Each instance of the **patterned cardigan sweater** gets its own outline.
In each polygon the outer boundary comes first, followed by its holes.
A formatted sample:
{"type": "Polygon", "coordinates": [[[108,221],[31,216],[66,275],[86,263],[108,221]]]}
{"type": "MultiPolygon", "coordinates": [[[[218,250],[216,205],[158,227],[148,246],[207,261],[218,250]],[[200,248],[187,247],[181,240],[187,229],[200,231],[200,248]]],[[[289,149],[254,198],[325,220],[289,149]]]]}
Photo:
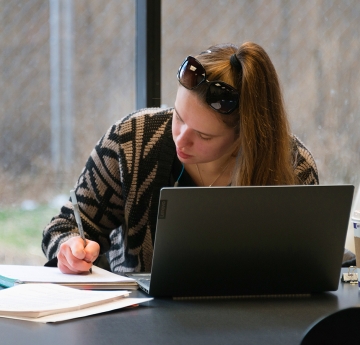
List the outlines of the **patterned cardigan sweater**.
{"type": "MultiPolygon", "coordinates": [[[[151,266],[157,216],[158,201],[161,187],[169,186],[172,167],[176,152],[171,130],[172,109],[150,108],[133,113],[115,123],[99,141],[92,152],[76,184],[76,193],[86,237],[99,243],[101,250],[106,256],[113,272],[122,273],[134,271],[151,271],[151,266]]],[[[67,202],[61,209],[60,214],[53,218],[43,232],[42,249],[49,260],[56,257],[60,244],[73,236],[79,236],[71,202],[67,202]]],[[[311,154],[297,138],[293,137],[293,148],[296,159],[295,173],[304,184],[318,184],[318,175],[315,162],[311,154]]]]}

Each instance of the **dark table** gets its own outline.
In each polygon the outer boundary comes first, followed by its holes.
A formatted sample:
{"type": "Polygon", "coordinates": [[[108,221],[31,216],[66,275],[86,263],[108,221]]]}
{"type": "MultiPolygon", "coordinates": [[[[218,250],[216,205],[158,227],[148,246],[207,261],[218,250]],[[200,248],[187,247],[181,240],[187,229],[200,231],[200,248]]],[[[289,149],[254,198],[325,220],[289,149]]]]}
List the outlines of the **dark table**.
{"type": "MultiPolygon", "coordinates": [[[[74,344],[80,345],[123,344],[164,344],[168,345],[177,344],[285,344],[300,344],[302,338],[307,329],[316,321],[324,316],[343,308],[359,305],[360,301],[358,286],[340,282],[338,291],[312,295],[308,297],[284,298],[262,298],[207,300],[183,300],[157,299],[143,304],[136,308],[125,309],[63,322],[50,324],[43,324],[0,318],[0,344],[12,345],[35,344],[67,345],[74,344]]],[[[139,290],[131,294],[137,296],[144,296],[139,290]]]]}

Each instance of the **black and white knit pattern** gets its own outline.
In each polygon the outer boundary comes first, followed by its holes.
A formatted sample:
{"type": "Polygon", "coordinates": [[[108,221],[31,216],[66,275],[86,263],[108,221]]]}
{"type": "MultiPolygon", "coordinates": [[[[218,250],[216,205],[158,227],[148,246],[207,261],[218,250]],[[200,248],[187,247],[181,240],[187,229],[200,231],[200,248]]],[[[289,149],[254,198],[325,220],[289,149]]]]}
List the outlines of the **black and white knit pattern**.
{"type": "MultiPolygon", "coordinates": [[[[112,126],[94,148],[76,184],[76,193],[84,228],[87,238],[97,241],[100,245],[102,253],[106,253],[112,271],[120,273],[135,271],[150,271],[153,251],[159,194],[162,187],[168,186],[173,162],[176,153],[171,131],[172,109],[150,108],[136,112],[122,119],[112,126]]],[[[71,202],[63,206],[59,215],[53,218],[48,226],[44,229],[42,249],[49,260],[55,257],[61,243],[73,236],[77,236],[78,232],[71,202]]],[[[294,153],[297,161],[295,171],[303,184],[318,184],[318,175],[315,162],[310,153],[298,139],[294,136],[294,153]]]]}

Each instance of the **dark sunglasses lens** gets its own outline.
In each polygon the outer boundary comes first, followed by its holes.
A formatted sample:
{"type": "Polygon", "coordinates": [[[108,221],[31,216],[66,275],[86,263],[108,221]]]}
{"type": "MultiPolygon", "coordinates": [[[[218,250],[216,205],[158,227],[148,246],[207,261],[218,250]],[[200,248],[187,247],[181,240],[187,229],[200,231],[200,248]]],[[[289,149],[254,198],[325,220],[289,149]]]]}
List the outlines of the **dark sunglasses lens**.
{"type": "Polygon", "coordinates": [[[233,111],[238,105],[239,96],[238,91],[230,87],[226,84],[218,82],[214,82],[209,85],[207,93],[206,100],[209,105],[214,109],[223,114],[227,114],[233,111]]]}
{"type": "Polygon", "coordinates": [[[178,72],[178,79],[181,84],[185,87],[189,89],[192,89],[199,85],[205,78],[205,71],[203,67],[195,58],[189,57],[183,62],[178,72]]]}

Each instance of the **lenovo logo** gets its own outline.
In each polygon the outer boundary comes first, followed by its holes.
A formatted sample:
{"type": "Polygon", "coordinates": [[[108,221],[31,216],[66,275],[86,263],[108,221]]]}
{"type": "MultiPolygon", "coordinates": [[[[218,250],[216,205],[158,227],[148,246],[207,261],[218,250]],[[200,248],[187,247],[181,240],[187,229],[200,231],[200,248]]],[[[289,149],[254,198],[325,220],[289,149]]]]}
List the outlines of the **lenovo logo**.
{"type": "Polygon", "coordinates": [[[160,200],[159,206],[159,210],[158,219],[165,219],[166,217],[167,201],[168,200],[160,200]]]}

